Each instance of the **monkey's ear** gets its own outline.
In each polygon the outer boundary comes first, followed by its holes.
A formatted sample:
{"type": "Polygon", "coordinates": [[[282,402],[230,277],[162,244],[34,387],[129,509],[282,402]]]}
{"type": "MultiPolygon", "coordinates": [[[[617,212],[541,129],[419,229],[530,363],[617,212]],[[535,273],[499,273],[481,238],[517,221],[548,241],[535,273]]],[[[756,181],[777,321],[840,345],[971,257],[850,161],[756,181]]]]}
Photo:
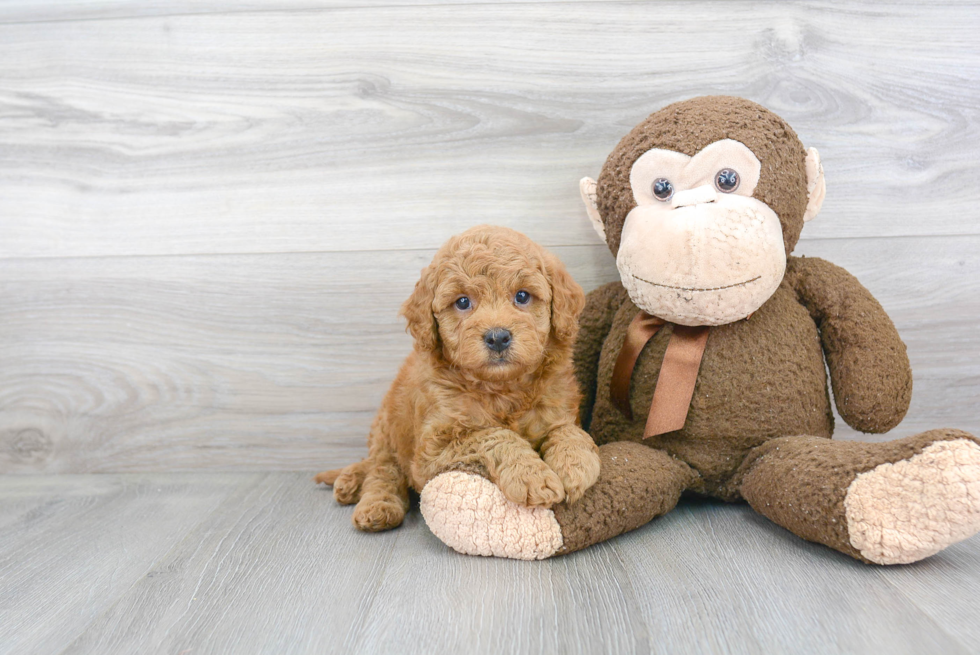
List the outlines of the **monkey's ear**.
{"type": "Polygon", "coordinates": [[[821,163],[818,151],[812,147],[807,150],[806,164],[808,202],[803,219],[805,223],[815,217],[819,212],[825,196],[825,181],[823,168],[821,163]]]}
{"type": "Polygon", "coordinates": [[[435,294],[435,288],[434,275],[430,266],[423,269],[419,280],[416,284],[413,292],[401,307],[400,314],[406,318],[408,324],[407,329],[414,339],[416,348],[421,352],[428,352],[435,351],[439,346],[438,325],[432,307],[435,294]]]}
{"type": "Polygon", "coordinates": [[[597,207],[596,181],[589,177],[585,177],[580,180],[580,193],[588,215],[596,232],[605,243],[606,237],[603,223],[597,207]]]}

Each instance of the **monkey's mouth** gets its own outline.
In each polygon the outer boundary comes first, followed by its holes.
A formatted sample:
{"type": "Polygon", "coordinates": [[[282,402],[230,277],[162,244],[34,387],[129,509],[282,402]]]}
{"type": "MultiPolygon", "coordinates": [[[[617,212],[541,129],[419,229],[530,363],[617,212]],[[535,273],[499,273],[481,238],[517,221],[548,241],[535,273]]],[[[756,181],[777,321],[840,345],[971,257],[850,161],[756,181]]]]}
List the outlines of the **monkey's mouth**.
{"type": "Polygon", "coordinates": [[[633,274],[634,278],[653,286],[675,290],[698,292],[716,291],[734,288],[747,285],[760,279],[762,276],[760,275],[748,280],[741,282],[724,286],[709,288],[696,288],[676,286],[652,282],[633,274]]]}

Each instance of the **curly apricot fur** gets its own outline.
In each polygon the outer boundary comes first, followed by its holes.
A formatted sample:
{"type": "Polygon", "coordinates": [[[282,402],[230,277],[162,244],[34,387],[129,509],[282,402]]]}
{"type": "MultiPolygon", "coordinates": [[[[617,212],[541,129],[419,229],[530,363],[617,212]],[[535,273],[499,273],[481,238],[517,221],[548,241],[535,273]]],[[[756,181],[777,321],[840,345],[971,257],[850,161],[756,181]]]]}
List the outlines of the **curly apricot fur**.
{"type": "Polygon", "coordinates": [[[316,477],[318,482],[333,482],[338,503],[358,502],[352,519],[359,530],[375,531],[399,526],[408,507],[408,488],[420,491],[430,479],[445,471],[464,466],[485,473],[511,501],[527,505],[548,507],[565,499],[576,500],[598,479],[599,461],[595,443],[576,423],[580,396],[572,369],[572,348],[585,296],[558,259],[523,235],[507,228],[478,226],[450,239],[437,253],[401,310],[415,345],[385,397],[368,437],[369,455],[364,461],[316,477]],[[512,334],[511,345],[501,354],[488,349],[483,336],[490,328],[504,328],[512,334]],[[526,306],[515,302],[515,294],[522,289],[532,294],[526,306]],[[454,301],[465,294],[472,304],[466,311],[457,309],[454,301]]]}

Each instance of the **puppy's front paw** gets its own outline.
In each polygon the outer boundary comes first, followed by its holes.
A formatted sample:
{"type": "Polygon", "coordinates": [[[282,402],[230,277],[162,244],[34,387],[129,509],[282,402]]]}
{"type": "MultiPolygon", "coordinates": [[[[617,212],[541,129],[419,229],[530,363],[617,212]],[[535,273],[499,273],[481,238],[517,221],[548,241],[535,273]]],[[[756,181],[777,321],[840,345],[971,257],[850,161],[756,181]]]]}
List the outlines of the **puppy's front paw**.
{"type": "Polygon", "coordinates": [[[357,529],[368,532],[378,532],[398,527],[403,521],[405,514],[405,507],[396,500],[381,500],[367,501],[363,500],[357,504],[352,516],[352,521],[357,529]]]}
{"type": "Polygon", "coordinates": [[[594,485],[599,478],[600,468],[600,460],[597,450],[594,445],[590,448],[576,445],[567,447],[556,446],[546,452],[544,460],[556,473],[562,482],[565,493],[565,498],[568,503],[573,503],[580,499],[590,487],[594,485]]]}
{"type": "Polygon", "coordinates": [[[507,499],[520,504],[533,507],[549,507],[562,501],[566,495],[560,477],[540,458],[529,458],[506,465],[501,468],[496,483],[507,499]]]}

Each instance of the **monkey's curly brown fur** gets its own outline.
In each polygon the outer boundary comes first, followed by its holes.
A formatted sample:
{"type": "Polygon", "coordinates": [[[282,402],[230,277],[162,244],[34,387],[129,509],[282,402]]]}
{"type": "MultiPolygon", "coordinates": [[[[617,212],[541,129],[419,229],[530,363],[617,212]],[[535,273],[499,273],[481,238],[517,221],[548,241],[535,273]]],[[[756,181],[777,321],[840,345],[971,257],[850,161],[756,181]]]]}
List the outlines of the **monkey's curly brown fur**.
{"type": "Polygon", "coordinates": [[[368,436],[369,457],[338,471],[321,472],[315,480],[333,485],[337,502],[356,505],[352,520],[357,528],[371,532],[396,527],[402,522],[409,503],[408,487],[418,491],[439,473],[458,467],[479,471],[498,485],[508,499],[526,505],[547,507],[564,500],[575,502],[599,477],[599,459],[594,441],[576,425],[580,397],[572,368],[572,347],[578,328],[577,319],[584,305],[584,294],[558,259],[523,235],[507,228],[479,226],[450,239],[437,253],[401,310],[416,343],[385,398],[368,436]],[[510,331],[512,344],[500,354],[488,348],[484,337],[492,327],[510,331]],[[515,294],[522,289],[532,294],[528,304],[515,303],[515,294]],[[461,311],[455,303],[462,295],[470,299],[470,308],[461,311]]]}
{"type": "Polygon", "coordinates": [[[807,202],[805,161],[806,152],[794,130],[780,117],[760,106],[740,98],[721,96],[706,96],[672,104],[652,114],[624,136],[608,158],[597,181],[598,207],[604,221],[607,244],[614,256],[618,253],[622,231],[627,214],[636,204],[630,186],[630,170],[640,156],[653,147],[671,150],[693,156],[710,144],[723,139],[734,139],[747,146],[766,165],[762,168],[754,196],[775,211],[782,223],[784,244],[788,255],[797,243],[804,224],[803,217],[807,202]]]}

